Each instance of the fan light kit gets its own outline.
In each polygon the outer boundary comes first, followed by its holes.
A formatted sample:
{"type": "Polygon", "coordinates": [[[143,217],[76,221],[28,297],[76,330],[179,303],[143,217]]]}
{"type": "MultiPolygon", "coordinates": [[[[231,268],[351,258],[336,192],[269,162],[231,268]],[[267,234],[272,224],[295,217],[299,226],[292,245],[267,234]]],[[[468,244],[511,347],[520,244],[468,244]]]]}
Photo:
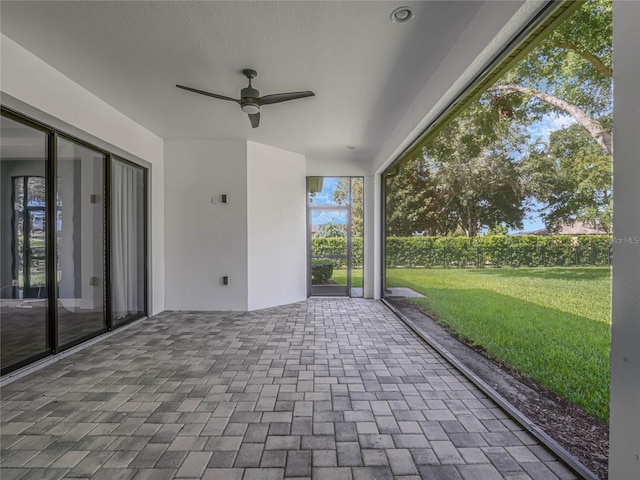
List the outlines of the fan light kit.
{"type": "Polygon", "coordinates": [[[260,110],[258,105],[254,103],[245,103],[245,104],[241,106],[241,110],[246,113],[249,114],[257,114],[260,110]]]}
{"type": "Polygon", "coordinates": [[[407,6],[397,7],[391,14],[390,17],[392,23],[399,23],[399,24],[408,22],[414,18],[414,14],[411,8],[407,6]]]}
{"type": "Polygon", "coordinates": [[[243,69],[242,74],[249,79],[249,85],[241,90],[240,94],[241,98],[239,100],[225,96],[212,93],[180,85],[175,85],[179,88],[206,96],[234,102],[239,104],[243,112],[248,114],[252,127],[257,128],[260,122],[260,106],[278,103],[313,96],[315,94],[311,91],[307,91],[283,93],[268,95],[260,97],[260,92],[252,87],[252,79],[257,76],[257,71],[250,69],[243,69]]]}

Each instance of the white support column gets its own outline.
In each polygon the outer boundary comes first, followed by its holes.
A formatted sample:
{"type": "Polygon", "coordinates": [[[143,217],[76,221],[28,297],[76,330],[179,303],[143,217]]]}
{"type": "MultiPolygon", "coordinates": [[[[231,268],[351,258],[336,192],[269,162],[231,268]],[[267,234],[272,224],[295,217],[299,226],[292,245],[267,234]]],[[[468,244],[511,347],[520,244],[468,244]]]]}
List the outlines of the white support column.
{"type": "Polygon", "coordinates": [[[612,325],[610,446],[609,480],[640,479],[640,95],[638,89],[640,81],[640,1],[614,1],[614,84],[615,88],[614,109],[614,234],[613,257],[613,321],[612,325]]]}
{"type": "Polygon", "coordinates": [[[381,228],[381,213],[382,209],[381,182],[381,175],[377,174],[364,177],[364,294],[365,298],[380,298],[381,290],[381,276],[382,272],[381,257],[381,243],[382,239],[381,228]]]}

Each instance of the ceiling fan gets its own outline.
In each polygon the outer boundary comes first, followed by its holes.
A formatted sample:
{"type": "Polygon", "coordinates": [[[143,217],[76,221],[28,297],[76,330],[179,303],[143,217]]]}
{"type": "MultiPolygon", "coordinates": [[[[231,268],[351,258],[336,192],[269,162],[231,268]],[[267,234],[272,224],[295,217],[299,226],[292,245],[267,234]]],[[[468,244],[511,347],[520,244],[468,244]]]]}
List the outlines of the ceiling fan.
{"type": "Polygon", "coordinates": [[[249,83],[248,87],[243,88],[240,93],[241,99],[236,99],[180,85],[175,85],[179,88],[207,96],[237,103],[241,106],[242,111],[248,114],[252,127],[255,128],[259,126],[260,118],[260,106],[278,103],[307,97],[314,96],[313,92],[307,91],[273,94],[260,97],[260,92],[252,87],[252,79],[257,76],[257,71],[250,69],[243,69],[242,74],[249,79],[249,83]]]}

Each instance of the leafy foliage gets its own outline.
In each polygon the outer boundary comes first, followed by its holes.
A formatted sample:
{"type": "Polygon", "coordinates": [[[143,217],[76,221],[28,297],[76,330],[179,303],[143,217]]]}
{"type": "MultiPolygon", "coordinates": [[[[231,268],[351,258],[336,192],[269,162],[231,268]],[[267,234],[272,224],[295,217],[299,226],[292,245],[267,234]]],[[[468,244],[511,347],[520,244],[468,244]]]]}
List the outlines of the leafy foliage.
{"type": "Polygon", "coordinates": [[[313,237],[321,238],[346,237],[346,225],[337,223],[327,223],[319,226],[317,231],[313,237]]]}
{"type": "Polygon", "coordinates": [[[312,259],[312,283],[315,285],[320,285],[327,284],[331,278],[333,273],[333,262],[329,259],[324,259],[312,259]]]}
{"type": "Polygon", "coordinates": [[[530,191],[542,203],[545,224],[553,228],[577,220],[594,225],[597,221],[606,233],[611,233],[612,211],[612,167],[611,156],[604,151],[576,124],[553,132],[546,144],[539,143],[532,146],[529,154],[523,164],[523,175],[530,191]]]}
{"type": "Polygon", "coordinates": [[[497,85],[489,89],[485,96],[494,104],[503,106],[517,122],[524,123],[539,120],[547,113],[560,113],[572,116],[601,146],[608,153],[612,153],[611,135],[613,96],[612,69],[612,2],[608,0],[591,0],[577,10],[499,81],[497,85]]]}
{"type": "Polygon", "coordinates": [[[417,232],[433,235],[463,235],[473,237],[485,229],[520,228],[525,214],[534,204],[541,204],[545,222],[552,229],[562,223],[578,220],[593,224],[598,220],[605,232],[611,232],[612,108],[612,2],[608,0],[590,0],[580,7],[476,102],[427,140],[423,152],[399,165],[386,178],[386,223],[388,236],[409,236],[417,232]],[[554,118],[571,124],[548,135],[542,135],[531,145],[532,127],[547,129],[554,118]]]}
{"type": "Polygon", "coordinates": [[[354,177],[342,177],[337,184],[334,190],[333,197],[334,202],[339,205],[352,205],[351,211],[352,233],[352,237],[362,237],[363,233],[363,203],[364,199],[363,194],[363,182],[362,178],[354,177]]]}
{"type": "Polygon", "coordinates": [[[410,159],[398,168],[395,174],[387,177],[387,235],[407,236],[415,232],[425,232],[431,235],[448,235],[458,232],[469,237],[475,236],[484,228],[494,228],[501,225],[520,229],[525,212],[524,201],[524,189],[520,179],[519,167],[513,156],[521,150],[525,138],[523,133],[494,117],[486,104],[476,104],[446,126],[426,143],[422,157],[410,159]]]}
{"type": "MultiPolygon", "coordinates": [[[[345,254],[347,250],[345,237],[332,237],[330,238],[312,238],[312,255],[341,255],[345,254]]],[[[354,237],[352,240],[352,267],[362,267],[363,263],[363,241],[361,237],[354,237]]],[[[346,268],[346,257],[329,259],[336,268],[346,268]]]]}
{"type": "Polygon", "coordinates": [[[408,268],[424,267],[465,268],[503,267],[574,266],[604,266],[610,264],[610,247],[612,239],[607,235],[583,235],[575,237],[564,235],[551,235],[547,236],[529,235],[508,236],[500,235],[482,235],[471,239],[463,237],[437,237],[427,236],[405,237],[388,237],[386,243],[386,268],[410,267],[408,268]]]}

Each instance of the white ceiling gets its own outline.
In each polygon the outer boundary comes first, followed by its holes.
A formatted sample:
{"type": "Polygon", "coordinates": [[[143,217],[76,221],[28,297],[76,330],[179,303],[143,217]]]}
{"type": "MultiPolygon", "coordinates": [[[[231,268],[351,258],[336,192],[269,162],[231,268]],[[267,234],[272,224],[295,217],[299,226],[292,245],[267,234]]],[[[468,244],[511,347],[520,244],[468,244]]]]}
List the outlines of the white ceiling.
{"type": "MultiPolygon", "coordinates": [[[[402,3],[385,1],[211,2],[2,2],[1,32],[149,130],[166,139],[212,138],[247,139],[301,153],[316,159],[349,160],[372,159],[469,24],[485,1],[402,2],[413,7],[415,19],[406,24],[391,24],[389,14],[402,3]],[[253,129],[237,104],[178,90],[176,83],[236,98],[247,80],[241,75],[242,68],[253,68],[259,73],[253,84],[263,95],[288,91],[313,90],[317,96],[262,108],[260,128],[253,129]]],[[[493,2],[498,10],[504,2],[493,2]]]]}

